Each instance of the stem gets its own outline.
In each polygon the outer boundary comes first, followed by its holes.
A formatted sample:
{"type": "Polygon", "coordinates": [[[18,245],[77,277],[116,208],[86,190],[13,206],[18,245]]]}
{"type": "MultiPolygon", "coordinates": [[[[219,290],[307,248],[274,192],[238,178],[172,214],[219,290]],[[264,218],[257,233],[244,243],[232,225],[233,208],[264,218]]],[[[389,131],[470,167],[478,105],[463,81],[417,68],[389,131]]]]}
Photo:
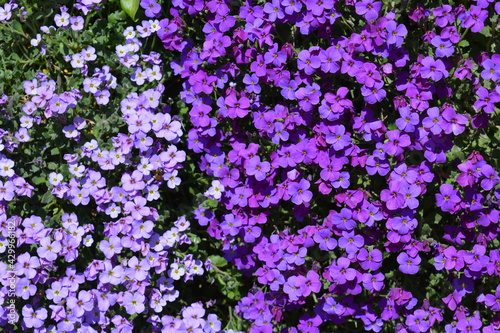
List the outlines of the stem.
{"type": "Polygon", "coordinates": [[[10,27],[10,25],[4,25],[5,28],[10,32],[15,33],[22,36],[26,38],[25,34],[21,32],[10,27]]]}
{"type": "Polygon", "coordinates": [[[462,40],[467,33],[469,32],[470,28],[471,27],[467,28],[466,29],[460,37],[462,37],[460,39],[462,40]]]}

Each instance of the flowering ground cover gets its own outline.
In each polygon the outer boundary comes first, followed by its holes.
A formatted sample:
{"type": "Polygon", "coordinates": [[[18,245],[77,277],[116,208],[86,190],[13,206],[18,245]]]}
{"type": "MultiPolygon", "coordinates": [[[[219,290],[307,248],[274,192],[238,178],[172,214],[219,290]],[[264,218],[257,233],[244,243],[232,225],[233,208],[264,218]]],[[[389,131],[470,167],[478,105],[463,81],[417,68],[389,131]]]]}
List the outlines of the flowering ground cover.
{"type": "Polygon", "coordinates": [[[489,0],[468,1],[280,0],[267,1],[213,0],[64,0],[42,1],[0,1],[0,326],[4,332],[207,332],[407,332],[500,333],[499,175],[500,163],[500,2],[489,0]]]}

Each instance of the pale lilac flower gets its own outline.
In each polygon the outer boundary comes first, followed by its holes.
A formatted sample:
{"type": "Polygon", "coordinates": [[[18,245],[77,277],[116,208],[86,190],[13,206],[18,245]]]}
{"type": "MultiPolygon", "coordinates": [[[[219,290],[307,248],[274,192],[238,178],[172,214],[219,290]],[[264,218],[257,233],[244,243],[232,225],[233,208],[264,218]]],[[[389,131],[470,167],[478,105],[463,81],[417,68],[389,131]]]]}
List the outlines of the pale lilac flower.
{"type": "Polygon", "coordinates": [[[15,136],[19,142],[27,142],[30,140],[30,136],[29,136],[27,128],[21,127],[20,129],[15,132],[15,136]]]}
{"type": "Polygon", "coordinates": [[[84,26],[84,21],[83,17],[79,16],[75,16],[77,17],[70,17],[70,26],[73,31],[79,31],[83,30],[84,26]]]}
{"type": "Polygon", "coordinates": [[[15,173],[13,169],[14,165],[14,161],[11,160],[6,158],[2,158],[0,161],[0,176],[7,177],[12,177],[14,174],[15,173]]]}
{"type": "Polygon", "coordinates": [[[71,64],[73,68],[80,68],[84,67],[85,62],[81,54],[79,53],[72,55],[71,60],[71,64]]]}
{"type": "Polygon", "coordinates": [[[123,305],[125,308],[128,314],[142,313],[145,309],[144,303],[145,301],[145,296],[138,292],[133,293],[133,294],[129,292],[125,292],[124,296],[123,297],[123,305]]]}
{"type": "Polygon", "coordinates": [[[65,27],[69,25],[70,23],[70,15],[66,12],[62,12],[61,14],[57,14],[54,16],[54,20],[57,27],[65,27]]]}
{"type": "Polygon", "coordinates": [[[181,267],[176,263],[174,263],[170,265],[170,269],[168,272],[169,277],[170,277],[175,280],[179,280],[185,273],[185,269],[181,267]]]}
{"type": "Polygon", "coordinates": [[[173,170],[172,172],[166,173],[164,174],[164,178],[167,182],[167,186],[172,189],[179,185],[181,182],[181,180],[178,176],[177,178],[178,170],[173,170]]]}
{"type": "Polygon", "coordinates": [[[7,21],[11,18],[12,14],[12,6],[10,3],[6,3],[3,7],[0,7],[0,21],[7,21]]]}
{"type": "Polygon", "coordinates": [[[29,328],[34,328],[36,329],[42,327],[42,326],[44,322],[47,317],[47,310],[44,308],[40,308],[36,310],[34,310],[31,304],[26,304],[22,309],[23,321],[26,327],[29,328]]]}
{"type": "Polygon", "coordinates": [[[111,258],[116,254],[119,254],[122,250],[123,246],[121,245],[121,241],[120,237],[116,236],[110,236],[109,241],[107,240],[102,240],[99,245],[99,248],[109,260],[111,258]]]}
{"type": "Polygon", "coordinates": [[[105,212],[108,215],[112,218],[114,218],[118,217],[119,213],[121,212],[121,208],[114,203],[111,203],[107,208],[105,212]]]}

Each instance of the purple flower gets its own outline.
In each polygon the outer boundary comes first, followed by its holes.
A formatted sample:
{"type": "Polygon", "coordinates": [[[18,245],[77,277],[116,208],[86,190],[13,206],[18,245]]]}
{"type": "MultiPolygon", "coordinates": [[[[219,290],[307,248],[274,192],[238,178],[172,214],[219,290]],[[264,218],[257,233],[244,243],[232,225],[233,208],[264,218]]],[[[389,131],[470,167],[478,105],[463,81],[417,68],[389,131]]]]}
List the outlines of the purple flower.
{"type": "Polygon", "coordinates": [[[458,321],[456,325],[456,326],[461,332],[474,333],[479,333],[482,326],[482,324],[481,320],[475,317],[470,317],[470,319],[463,318],[458,321]]]}
{"type": "Polygon", "coordinates": [[[441,36],[436,36],[431,40],[431,44],[436,47],[435,55],[440,58],[451,56],[454,52],[454,48],[452,45],[451,41],[444,39],[441,38],[441,36]]]}
{"type": "Polygon", "coordinates": [[[405,322],[408,327],[408,329],[412,332],[416,333],[425,332],[429,329],[430,325],[428,321],[425,320],[426,315],[427,317],[427,312],[421,309],[416,309],[413,314],[408,315],[405,322]]]}
{"type": "Polygon", "coordinates": [[[232,198],[231,197],[231,202],[241,207],[245,207],[248,203],[248,199],[253,193],[252,189],[244,187],[238,187],[234,189],[234,194],[232,198]]]}
{"type": "Polygon", "coordinates": [[[67,287],[63,287],[61,282],[57,281],[52,282],[52,283],[50,288],[46,289],[46,295],[48,299],[53,300],[54,303],[58,303],[62,300],[66,298],[68,295],[69,291],[67,287]]]}
{"type": "Polygon", "coordinates": [[[299,323],[297,326],[300,332],[307,333],[319,333],[320,331],[321,330],[317,327],[321,325],[323,321],[320,316],[316,314],[316,315],[312,317],[308,314],[306,313],[304,316],[299,319],[299,323]]]}
{"type": "MultiPolygon", "coordinates": [[[[411,231],[415,229],[418,224],[416,219],[413,218],[412,214],[407,212],[405,214],[403,210],[403,215],[400,217],[394,217],[389,219],[391,226],[392,224],[392,229],[396,231],[401,235],[405,235],[409,233],[411,231]]],[[[409,210],[404,210],[407,211],[409,210]]]]}
{"type": "Polygon", "coordinates": [[[328,297],[323,305],[322,310],[329,314],[341,315],[344,311],[344,307],[341,303],[337,303],[333,297],[328,297]]]}
{"type": "Polygon", "coordinates": [[[293,302],[293,300],[298,300],[298,299],[301,295],[302,294],[300,289],[296,284],[295,282],[297,278],[296,276],[290,276],[284,284],[283,289],[283,290],[293,302]]]}
{"type": "Polygon", "coordinates": [[[397,262],[400,264],[399,269],[403,273],[412,275],[417,273],[419,269],[418,265],[421,261],[421,259],[417,254],[417,256],[413,258],[409,256],[406,252],[403,252],[399,254],[397,258],[397,262]]]}
{"type": "Polygon", "coordinates": [[[488,10],[482,10],[479,6],[471,5],[470,10],[459,16],[462,21],[462,27],[467,28],[471,28],[471,32],[480,32],[484,27],[484,22],[488,16],[488,10]]]}
{"type": "Polygon", "coordinates": [[[470,270],[474,272],[478,272],[489,263],[489,257],[485,255],[486,251],[486,248],[482,245],[476,244],[473,248],[473,253],[467,252],[464,255],[464,260],[470,270]]]}
{"type": "Polygon", "coordinates": [[[129,211],[134,218],[138,220],[140,220],[144,217],[150,214],[150,208],[146,206],[147,202],[146,198],[140,197],[135,197],[133,202],[131,201],[126,202],[124,206],[124,211],[129,211]]]}
{"type": "Polygon", "coordinates": [[[11,18],[12,14],[12,12],[11,10],[13,9],[11,4],[10,3],[6,3],[3,7],[0,7],[0,20],[3,21],[7,21],[11,18]]]}
{"type": "Polygon", "coordinates": [[[354,231],[346,232],[348,231],[342,231],[342,236],[339,240],[338,244],[340,248],[344,248],[348,254],[356,254],[360,248],[364,245],[364,240],[363,236],[354,234],[354,231]]]}
{"type": "Polygon", "coordinates": [[[345,135],[345,127],[342,125],[339,125],[335,126],[335,132],[331,133],[326,136],[326,141],[328,144],[332,144],[334,149],[337,151],[341,150],[347,146],[351,143],[351,139],[349,135],[345,135]]]}
{"type": "Polygon", "coordinates": [[[268,14],[269,20],[272,22],[283,19],[285,15],[280,5],[280,1],[278,0],[273,0],[271,3],[267,2],[264,6],[264,12],[268,14]]]}
{"type": "Polygon", "coordinates": [[[78,317],[82,317],[86,311],[92,310],[94,306],[94,302],[92,298],[92,295],[89,291],[81,290],[78,295],[78,298],[71,296],[67,298],[67,305],[71,310],[74,315],[78,317]]]}
{"type": "Polygon", "coordinates": [[[500,311],[500,285],[498,285],[496,289],[496,291],[495,295],[489,294],[485,295],[485,305],[489,307],[492,311],[500,311]]]}
{"type": "Polygon", "coordinates": [[[287,57],[286,53],[282,51],[278,51],[278,45],[276,42],[269,50],[269,51],[265,53],[264,57],[266,64],[273,64],[273,65],[278,67],[280,66],[286,61],[287,57]]]}
{"type": "Polygon", "coordinates": [[[352,268],[348,268],[350,264],[350,260],[346,258],[342,257],[338,259],[336,264],[332,263],[329,267],[329,274],[333,281],[342,284],[346,283],[348,281],[353,281],[356,277],[356,270],[352,268]]]}
{"type": "Polygon", "coordinates": [[[356,78],[360,84],[364,84],[366,87],[370,88],[374,87],[375,83],[380,83],[382,79],[380,72],[378,70],[376,65],[372,63],[364,63],[360,69],[356,72],[356,78]]]}
{"type": "Polygon", "coordinates": [[[481,175],[486,178],[481,180],[481,187],[485,190],[489,191],[495,187],[499,184],[499,177],[495,171],[495,169],[489,165],[485,164],[481,169],[481,175]]]}
{"type": "Polygon", "coordinates": [[[348,188],[350,184],[349,180],[350,178],[350,174],[347,172],[342,172],[338,174],[338,178],[335,178],[333,182],[332,183],[333,187],[336,188],[342,187],[342,188],[346,189],[348,188]]]}
{"type": "Polygon", "coordinates": [[[299,205],[303,203],[304,202],[309,202],[312,198],[313,195],[311,191],[307,191],[310,186],[310,182],[304,179],[301,179],[300,182],[291,182],[288,187],[288,193],[291,197],[291,201],[297,205],[299,205]]]}
{"type": "Polygon", "coordinates": [[[364,288],[369,291],[373,291],[377,292],[383,289],[385,276],[381,272],[377,272],[376,274],[367,273],[363,274],[362,280],[364,288]]]}
{"type": "Polygon", "coordinates": [[[387,209],[392,210],[396,210],[403,207],[406,200],[404,195],[400,192],[401,186],[401,182],[391,181],[389,184],[389,189],[385,189],[381,191],[381,195],[380,196],[382,201],[386,202],[387,209]]]}
{"type": "Polygon", "coordinates": [[[359,252],[357,254],[356,258],[362,268],[366,270],[370,270],[374,271],[380,268],[382,264],[383,257],[381,251],[377,249],[374,249],[369,252],[365,248],[361,248],[359,252]]]}
{"type": "Polygon", "coordinates": [[[311,55],[309,51],[307,50],[303,50],[298,54],[297,65],[297,66],[299,70],[303,70],[307,75],[310,75],[314,73],[316,69],[318,69],[321,65],[321,60],[319,56],[311,55]]]}
{"type": "Polygon", "coordinates": [[[356,222],[352,219],[352,214],[351,210],[346,208],[342,208],[340,214],[335,212],[331,217],[331,220],[334,225],[339,229],[345,231],[349,231],[353,230],[356,226],[356,222]]]}
{"type": "Polygon", "coordinates": [[[248,161],[245,165],[245,168],[247,175],[254,176],[256,180],[261,181],[265,179],[266,179],[267,175],[266,175],[270,170],[270,163],[266,161],[262,162],[261,163],[260,158],[259,156],[255,156],[249,160],[248,161]]]}
{"type": "Polygon", "coordinates": [[[225,103],[227,107],[227,113],[229,117],[233,119],[238,117],[241,118],[245,117],[248,113],[248,109],[250,106],[250,102],[248,98],[246,97],[242,97],[238,99],[236,96],[237,95],[233,93],[228,95],[225,99],[225,103]]]}
{"type": "Polygon", "coordinates": [[[460,114],[456,114],[455,110],[451,107],[447,107],[442,113],[442,118],[443,120],[440,125],[444,132],[447,134],[454,133],[452,134],[457,135],[465,131],[465,126],[468,122],[468,119],[464,116],[460,114]]]}
{"type": "Polygon", "coordinates": [[[374,83],[373,87],[368,87],[364,84],[361,88],[361,92],[364,97],[364,100],[369,104],[375,104],[378,102],[382,101],[386,96],[386,91],[383,89],[381,89],[384,85],[383,81],[379,81],[374,83]]]}
{"type": "Polygon", "coordinates": [[[421,61],[422,66],[420,69],[420,74],[422,78],[430,78],[435,81],[439,81],[442,77],[447,78],[449,74],[445,67],[444,63],[440,59],[436,60],[430,56],[428,56],[421,61]]]}
{"type": "Polygon", "coordinates": [[[369,156],[366,161],[366,169],[368,174],[371,175],[378,173],[382,176],[385,176],[390,170],[390,166],[389,162],[385,159],[383,159],[383,160],[378,157],[373,156],[369,156]]]}
{"type": "Polygon", "coordinates": [[[249,74],[245,74],[243,81],[246,85],[246,89],[249,93],[253,93],[258,94],[261,92],[261,88],[258,84],[259,82],[259,78],[257,75],[253,74],[250,76],[249,74]]]}
{"type": "Polygon", "coordinates": [[[320,291],[322,285],[319,279],[319,275],[315,272],[310,270],[310,272],[309,270],[306,277],[305,277],[301,275],[296,278],[295,283],[301,290],[302,291],[302,295],[306,297],[312,293],[310,292],[317,293],[320,291]]]}
{"type": "Polygon", "coordinates": [[[440,207],[444,211],[453,213],[455,209],[455,205],[462,201],[459,195],[458,190],[454,190],[453,186],[449,184],[442,184],[440,187],[440,193],[435,194],[437,206],[440,207]]]}
{"type": "Polygon", "coordinates": [[[442,122],[442,118],[440,115],[439,108],[435,107],[434,107],[427,109],[427,113],[428,117],[425,117],[422,122],[422,124],[426,129],[430,130],[433,134],[438,135],[442,130],[441,126],[440,125],[442,122]]]}
{"type": "Polygon", "coordinates": [[[36,268],[40,267],[40,261],[38,257],[32,256],[28,253],[24,253],[18,256],[17,261],[14,265],[14,270],[17,276],[22,276],[23,274],[29,279],[34,278],[37,273],[36,268]]]}
{"type": "Polygon", "coordinates": [[[400,130],[406,132],[411,133],[415,130],[415,126],[419,124],[419,118],[418,114],[410,111],[410,108],[406,107],[401,107],[399,111],[401,118],[398,118],[395,123],[400,130]]]}
{"type": "Polygon", "coordinates": [[[150,18],[152,18],[158,15],[161,11],[161,6],[154,1],[156,0],[141,0],[140,5],[144,10],[145,8],[145,15],[150,18]]]}
{"type": "Polygon", "coordinates": [[[380,10],[382,6],[382,2],[371,0],[364,0],[356,3],[355,8],[357,14],[360,15],[364,15],[365,19],[368,21],[372,21],[376,19],[377,19],[380,10]]]}
{"type": "Polygon", "coordinates": [[[328,228],[324,228],[319,230],[315,233],[313,238],[315,242],[319,244],[319,248],[325,251],[329,251],[334,249],[337,245],[337,241],[333,238],[331,236],[331,232],[328,228]]]}
{"type": "Polygon", "coordinates": [[[38,254],[40,258],[52,261],[56,260],[58,254],[61,250],[62,249],[61,244],[60,242],[56,240],[52,242],[51,243],[50,237],[45,237],[40,240],[40,244],[41,246],[37,248],[37,254],[38,254]]]}
{"type": "Polygon", "coordinates": [[[481,65],[485,68],[484,69],[481,73],[481,77],[485,80],[489,80],[490,79],[494,81],[497,81],[500,77],[500,63],[494,61],[490,59],[486,59],[481,65]]]}
{"type": "Polygon", "coordinates": [[[389,141],[384,144],[384,148],[387,154],[397,156],[403,153],[404,149],[402,148],[408,147],[411,143],[410,137],[406,134],[401,135],[399,130],[395,129],[397,130],[388,131],[387,134],[389,141]]]}
{"type": "Polygon", "coordinates": [[[405,202],[404,207],[409,207],[407,208],[413,209],[417,208],[419,205],[419,201],[415,198],[417,197],[421,194],[421,190],[419,186],[415,184],[412,184],[407,187],[403,187],[400,191],[400,192],[405,198],[405,202]]]}
{"type": "Polygon", "coordinates": [[[486,88],[482,87],[481,87],[476,91],[476,95],[480,98],[474,103],[474,108],[479,109],[483,108],[484,111],[489,114],[494,112],[495,105],[493,104],[500,102],[500,95],[498,94],[494,91],[490,93],[486,88]]]}
{"type": "Polygon", "coordinates": [[[397,25],[396,21],[390,20],[392,21],[387,22],[386,26],[387,34],[387,43],[390,44],[395,44],[395,46],[399,46],[403,44],[404,40],[404,36],[406,36],[408,32],[404,24],[397,25]]]}
{"type": "Polygon", "coordinates": [[[27,300],[36,293],[37,289],[36,285],[30,284],[30,280],[26,278],[21,278],[17,283],[15,287],[15,292],[16,296],[23,298],[25,300],[27,300]]]}
{"type": "Polygon", "coordinates": [[[48,313],[46,309],[42,308],[40,308],[36,310],[34,310],[31,304],[27,304],[22,308],[23,322],[27,328],[41,328],[46,318],[48,313]]]}
{"type": "Polygon", "coordinates": [[[12,181],[6,181],[4,184],[1,180],[0,183],[0,200],[10,201],[14,198],[16,190],[16,187],[12,181]]]}

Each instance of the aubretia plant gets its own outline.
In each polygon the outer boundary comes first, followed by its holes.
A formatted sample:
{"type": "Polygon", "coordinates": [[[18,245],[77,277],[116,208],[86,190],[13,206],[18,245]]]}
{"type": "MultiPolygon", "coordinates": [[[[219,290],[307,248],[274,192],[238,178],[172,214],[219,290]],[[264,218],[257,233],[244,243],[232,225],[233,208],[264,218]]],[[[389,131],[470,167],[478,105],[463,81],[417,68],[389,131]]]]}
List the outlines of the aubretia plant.
{"type": "Polygon", "coordinates": [[[2,63],[0,137],[0,248],[1,258],[0,321],[7,331],[60,332],[230,332],[237,329],[257,332],[389,331],[404,332],[500,332],[498,312],[500,263],[499,246],[499,141],[500,61],[498,31],[500,6],[489,0],[470,3],[356,0],[352,1],[166,1],[152,0],[47,2],[10,1],[0,6],[0,34],[2,63]]]}
{"type": "MultiPolygon", "coordinates": [[[[2,256],[1,323],[5,330],[64,331],[171,331],[170,320],[175,317],[177,330],[195,329],[208,332],[219,331],[228,311],[227,305],[213,307],[220,292],[196,298],[196,280],[211,270],[210,247],[197,248],[202,236],[191,232],[189,218],[200,199],[189,192],[202,190],[200,185],[180,191],[182,166],[187,157],[180,138],[185,135],[177,106],[164,95],[167,72],[162,67],[168,55],[160,56],[161,47],[150,44],[142,49],[142,38],[150,36],[136,26],[128,26],[127,17],[115,0],[103,7],[100,1],[77,1],[69,8],[57,2],[39,3],[12,1],[2,7],[2,27],[2,52],[26,56],[24,61],[16,55],[2,63],[7,76],[9,68],[25,68],[24,81],[2,85],[5,93],[2,98],[1,193],[1,250],[2,256]],[[114,50],[123,50],[135,63],[125,63],[114,50]],[[136,75],[142,70],[145,79],[139,83],[136,75]],[[37,40],[30,40],[24,30],[31,31],[37,40]],[[193,308],[199,309],[194,317],[186,313],[193,308]]],[[[143,24],[156,33],[159,21],[147,16],[160,14],[153,0],[154,7],[145,13],[143,24]]]]}

